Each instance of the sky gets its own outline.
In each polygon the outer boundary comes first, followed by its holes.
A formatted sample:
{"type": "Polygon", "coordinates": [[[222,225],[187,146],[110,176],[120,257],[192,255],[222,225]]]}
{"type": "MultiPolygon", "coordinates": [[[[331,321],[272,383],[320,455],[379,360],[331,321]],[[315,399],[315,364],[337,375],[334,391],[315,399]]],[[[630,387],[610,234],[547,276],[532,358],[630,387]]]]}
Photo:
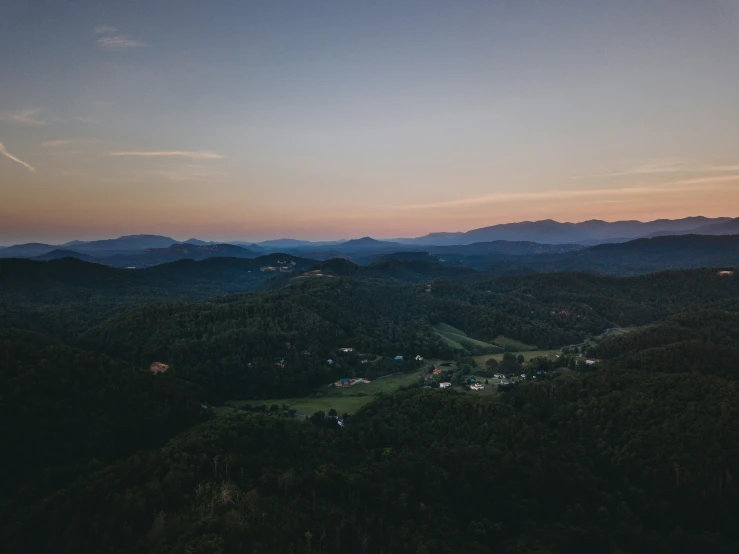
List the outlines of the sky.
{"type": "Polygon", "coordinates": [[[0,245],[34,241],[57,243],[140,233],[218,240],[260,240],[283,237],[318,239],[411,237],[438,231],[462,231],[505,222],[545,219],[564,221],[676,218],[692,215],[739,217],[739,0],[267,0],[261,1],[113,0],[0,0],[0,245]]]}

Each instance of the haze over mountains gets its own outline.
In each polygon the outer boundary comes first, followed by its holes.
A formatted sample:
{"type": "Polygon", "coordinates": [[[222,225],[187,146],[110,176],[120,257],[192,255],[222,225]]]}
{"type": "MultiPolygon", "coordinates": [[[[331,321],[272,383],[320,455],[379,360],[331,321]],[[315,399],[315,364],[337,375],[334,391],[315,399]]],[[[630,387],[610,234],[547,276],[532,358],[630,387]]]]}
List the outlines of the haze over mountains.
{"type": "Polygon", "coordinates": [[[334,242],[314,242],[295,239],[282,239],[253,243],[241,241],[218,243],[192,238],[185,241],[158,235],[132,235],[93,241],[73,241],[60,245],[33,243],[14,245],[0,249],[0,258],[28,258],[43,261],[71,257],[119,268],[143,268],[181,260],[201,260],[209,258],[255,258],[274,253],[282,253],[316,261],[343,258],[359,265],[368,265],[388,259],[429,263],[499,272],[524,272],[578,270],[628,274],[672,268],[734,263],[732,240],[709,240],[709,236],[739,234],[739,219],[692,217],[679,220],[604,222],[560,223],[549,220],[498,225],[461,233],[436,233],[413,239],[379,240],[370,237],[334,242]],[[668,237],[675,240],[654,240],[668,237]]]}

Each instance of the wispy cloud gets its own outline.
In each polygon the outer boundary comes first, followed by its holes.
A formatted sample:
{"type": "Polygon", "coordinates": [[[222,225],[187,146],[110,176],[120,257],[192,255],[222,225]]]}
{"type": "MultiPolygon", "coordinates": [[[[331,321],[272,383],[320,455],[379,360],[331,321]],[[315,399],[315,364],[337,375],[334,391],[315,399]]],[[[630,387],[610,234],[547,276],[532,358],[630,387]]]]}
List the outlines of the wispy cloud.
{"type": "Polygon", "coordinates": [[[107,34],[114,33],[118,30],[115,27],[103,25],[99,25],[101,26],[96,26],[93,31],[94,34],[107,34]]]}
{"type": "Polygon", "coordinates": [[[69,140],[65,140],[59,139],[61,140],[54,140],[44,141],[40,144],[46,148],[56,148],[62,146],[68,145],[72,142],[69,140]]]}
{"type": "Polygon", "coordinates": [[[663,174],[686,173],[695,173],[728,172],[739,171],[739,166],[735,165],[701,165],[689,164],[687,160],[679,158],[672,158],[670,159],[654,160],[635,165],[620,171],[592,175],[578,176],[577,179],[591,178],[630,177],[646,176],[663,174]]]}
{"type": "Polygon", "coordinates": [[[166,157],[179,157],[193,159],[221,159],[225,157],[217,153],[206,151],[120,151],[108,153],[111,156],[120,156],[143,157],[155,158],[166,157]]]}
{"type": "Polygon", "coordinates": [[[0,112],[0,120],[10,121],[21,124],[28,125],[38,126],[47,124],[46,122],[35,117],[34,116],[40,112],[41,109],[35,108],[33,109],[26,109],[19,112],[0,112]]]}
{"type": "Polygon", "coordinates": [[[653,160],[639,164],[623,170],[614,172],[601,174],[592,176],[593,177],[609,177],[636,176],[653,175],[657,174],[681,172],[686,170],[685,160],[678,158],[670,158],[672,159],[653,160]]]}
{"type": "Polygon", "coordinates": [[[29,164],[7,151],[3,143],[0,142],[0,154],[19,164],[23,165],[27,169],[34,174],[37,170],[29,164]]]}
{"type": "Polygon", "coordinates": [[[442,209],[477,205],[482,204],[524,201],[549,200],[563,200],[581,198],[590,198],[595,199],[611,197],[627,197],[632,198],[645,195],[656,194],[667,194],[674,192],[696,190],[705,190],[706,185],[733,182],[739,182],[739,174],[719,176],[680,180],[664,184],[639,187],[632,187],[597,189],[557,190],[534,192],[510,193],[499,193],[478,197],[432,203],[400,206],[392,206],[393,209],[402,210],[442,209]]]}
{"type": "Polygon", "coordinates": [[[97,40],[98,45],[105,50],[114,51],[132,49],[132,48],[147,47],[149,45],[141,41],[129,38],[123,35],[115,35],[117,36],[102,37],[97,40]]]}

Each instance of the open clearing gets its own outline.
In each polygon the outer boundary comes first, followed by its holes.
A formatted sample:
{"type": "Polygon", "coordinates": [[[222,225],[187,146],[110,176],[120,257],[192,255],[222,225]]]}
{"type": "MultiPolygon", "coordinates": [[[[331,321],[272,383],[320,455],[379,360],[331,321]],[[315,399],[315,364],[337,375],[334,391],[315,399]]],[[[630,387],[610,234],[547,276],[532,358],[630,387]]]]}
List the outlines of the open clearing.
{"type": "Polygon", "coordinates": [[[506,348],[510,351],[515,350],[519,352],[535,350],[538,348],[534,345],[528,345],[519,341],[515,339],[510,338],[500,335],[493,340],[493,344],[506,348]]]}
{"type": "Polygon", "coordinates": [[[466,350],[463,343],[467,343],[473,347],[482,348],[488,348],[497,349],[502,347],[493,344],[477,340],[468,336],[462,331],[453,327],[445,323],[436,323],[433,327],[437,335],[441,337],[444,342],[456,350],[466,350]]]}
{"type": "Polygon", "coordinates": [[[346,413],[353,414],[360,408],[375,399],[378,395],[392,392],[402,386],[408,385],[419,379],[424,372],[423,368],[410,373],[402,373],[375,380],[368,384],[359,384],[345,388],[336,388],[327,386],[316,391],[311,395],[298,398],[290,398],[259,400],[241,400],[229,402],[235,406],[242,406],[246,404],[257,405],[286,404],[289,408],[296,409],[299,414],[310,415],[318,411],[328,412],[333,407],[339,414],[346,413]]]}

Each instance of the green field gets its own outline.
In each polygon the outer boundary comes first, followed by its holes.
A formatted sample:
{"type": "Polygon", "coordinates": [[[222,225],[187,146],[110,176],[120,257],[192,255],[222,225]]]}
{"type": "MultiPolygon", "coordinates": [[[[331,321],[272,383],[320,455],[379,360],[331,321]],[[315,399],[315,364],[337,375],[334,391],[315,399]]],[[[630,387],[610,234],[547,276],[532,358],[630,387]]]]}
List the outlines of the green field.
{"type": "Polygon", "coordinates": [[[528,345],[519,341],[515,339],[510,338],[500,335],[492,341],[494,344],[508,349],[509,351],[514,350],[518,352],[537,350],[537,347],[534,345],[528,345]]]}
{"type": "Polygon", "coordinates": [[[468,336],[462,331],[453,327],[445,323],[438,323],[433,326],[437,335],[447,344],[456,350],[467,350],[464,345],[465,343],[477,348],[488,348],[495,349],[500,347],[496,345],[474,339],[468,336]]]}
{"type": "Polygon", "coordinates": [[[406,373],[375,380],[368,384],[359,384],[346,388],[337,388],[326,386],[313,394],[304,397],[261,400],[241,400],[228,402],[235,406],[241,406],[245,404],[257,405],[286,404],[292,409],[296,409],[299,414],[310,415],[318,411],[328,412],[333,407],[339,414],[346,413],[353,414],[361,407],[375,399],[378,395],[392,392],[402,386],[408,385],[417,380],[423,374],[423,370],[418,370],[411,373],[406,373]]]}

